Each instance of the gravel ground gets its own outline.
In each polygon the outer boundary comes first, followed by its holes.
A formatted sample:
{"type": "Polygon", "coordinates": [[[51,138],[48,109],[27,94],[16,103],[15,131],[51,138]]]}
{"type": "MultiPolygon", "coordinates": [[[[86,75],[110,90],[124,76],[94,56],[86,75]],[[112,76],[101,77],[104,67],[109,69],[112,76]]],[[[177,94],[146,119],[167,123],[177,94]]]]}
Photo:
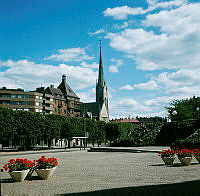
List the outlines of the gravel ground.
{"type": "Polygon", "coordinates": [[[181,166],[177,158],[174,166],[165,166],[157,153],[135,153],[113,152],[89,152],[81,150],[83,151],[60,152],[54,153],[32,154],[27,155],[18,154],[10,156],[2,156],[0,160],[1,167],[9,158],[20,158],[37,159],[42,155],[49,157],[53,156],[59,159],[59,164],[53,176],[48,180],[39,180],[36,173],[34,171],[32,181],[16,182],[12,181],[8,173],[4,171],[1,174],[1,193],[3,196],[10,195],[74,195],[138,195],[200,195],[200,182],[199,178],[200,174],[200,164],[193,158],[192,164],[189,166],[181,166]]]}

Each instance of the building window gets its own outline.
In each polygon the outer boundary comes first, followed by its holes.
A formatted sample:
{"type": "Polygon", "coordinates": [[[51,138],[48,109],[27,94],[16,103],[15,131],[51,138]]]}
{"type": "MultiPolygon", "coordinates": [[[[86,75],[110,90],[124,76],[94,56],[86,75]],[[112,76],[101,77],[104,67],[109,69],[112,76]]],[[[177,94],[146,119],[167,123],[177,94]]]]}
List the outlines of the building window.
{"type": "Polygon", "coordinates": [[[62,113],[62,109],[60,108],[58,108],[58,112],[59,114],[62,113]]]}
{"type": "Polygon", "coordinates": [[[74,110],[72,109],[68,109],[68,113],[71,114],[75,113],[74,112],[74,110]]]}
{"type": "Polygon", "coordinates": [[[11,97],[12,98],[17,98],[17,95],[16,94],[12,94],[11,97]]]}
{"type": "Polygon", "coordinates": [[[11,101],[10,104],[13,105],[17,105],[17,102],[15,101],[11,101]]]}
{"type": "Polygon", "coordinates": [[[24,98],[30,98],[30,96],[28,95],[24,95],[24,98]]]}
{"type": "Polygon", "coordinates": [[[5,105],[9,104],[9,102],[7,101],[2,101],[2,104],[5,105]]]}
{"type": "Polygon", "coordinates": [[[11,96],[8,94],[3,94],[0,96],[6,98],[9,97],[11,96]]]}
{"type": "Polygon", "coordinates": [[[18,95],[18,98],[23,98],[25,96],[21,95],[18,95]]]}

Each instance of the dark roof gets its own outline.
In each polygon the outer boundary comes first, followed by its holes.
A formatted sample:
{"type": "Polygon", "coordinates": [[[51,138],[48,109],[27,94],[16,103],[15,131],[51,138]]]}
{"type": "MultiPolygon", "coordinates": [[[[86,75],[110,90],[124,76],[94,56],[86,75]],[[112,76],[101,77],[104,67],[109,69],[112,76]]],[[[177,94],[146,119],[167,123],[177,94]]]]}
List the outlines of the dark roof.
{"type": "Polygon", "coordinates": [[[65,97],[67,97],[67,96],[76,98],[80,99],[70,87],[67,83],[66,81],[66,77],[64,74],[62,77],[62,81],[60,85],[59,84],[58,89],[60,89],[65,97]]]}
{"type": "Polygon", "coordinates": [[[45,91],[47,92],[45,93],[50,93],[51,94],[55,97],[59,96],[62,97],[63,97],[63,95],[60,89],[51,87],[47,87],[45,91]]]}
{"type": "Polygon", "coordinates": [[[4,90],[13,91],[23,91],[24,93],[24,89],[19,88],[15,89],[9,89],[5,87],[1,87],[3,88],[0,88],[0,90],[4,90]]]}

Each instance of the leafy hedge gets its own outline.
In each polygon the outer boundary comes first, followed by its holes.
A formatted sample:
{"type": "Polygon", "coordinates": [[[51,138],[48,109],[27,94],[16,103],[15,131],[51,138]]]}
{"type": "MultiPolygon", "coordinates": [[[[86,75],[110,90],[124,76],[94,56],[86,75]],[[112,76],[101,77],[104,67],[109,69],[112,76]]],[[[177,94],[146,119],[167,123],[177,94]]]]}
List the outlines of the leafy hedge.
{"type": "Polygon", "coordinates": [[[192,134],[186,138],[185,139],[181,139],[177,141],[172,144],[172,147],[181,148],[186,148],[191,149],[198,148],[200,145],[200,129],[197,130],[192,134]]]}
{"type": "Polygon", "coordinates": [[[186,121],[172,122],[164,124],[160,132],[157,136],[157,144],[160,145],[171,145],[177,141],[179,140],[183,140],[190,136],[192,134],[199,128],[200,128],[200,124],[198,120],[191,119],[186,121]]]}
{"type": "Polygon", "coordinates": [[[156,140],[157,136],[161,129],[163,125],[163,123],[155,122],[156,123],[151,123],[144,125],[137,125],[129,123],[108,123],[106,127],[106,138],[111,142],[109,143],[113,146],[135,146],[152,145],[156,145],[156,140]]]}

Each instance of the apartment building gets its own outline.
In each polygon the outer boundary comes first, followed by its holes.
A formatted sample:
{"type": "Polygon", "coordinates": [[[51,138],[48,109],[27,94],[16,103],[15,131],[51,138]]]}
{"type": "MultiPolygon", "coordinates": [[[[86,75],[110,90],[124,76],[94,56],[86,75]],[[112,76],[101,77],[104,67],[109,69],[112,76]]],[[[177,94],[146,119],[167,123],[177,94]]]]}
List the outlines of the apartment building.
{"type": "Polygon", "coordinates": [[[80,99],[70,87],[67,83],[65,74],[62,77],[62,81],[58,87],[56,89],[53,84],[46,88],[44,87],[35,88],[37,89],[34,91],[30,91],[26,92],[22,89],[7,89],[6,87],[0,88],[0,106],[10,108],[14,110],[22,110],[27,111],[38,112],[46,114],[59,114],[67,116],[71,116],[80,117],[81,110],[81,106],[82,102],[80,102],[80,99]]]}
{"type": "Polygon", "coordinates": [[[42,93],[41,93],[34,91],[30,91],[26,92],[22,89],[8,89],[5,87],[4,87],[0,89],[0,106],[10,108],[14,110],[20,110],[36,112],[47,113],[53,113],[53,96],[49,95],[45,95],[47,96],[44,98],[42,93]]]}

